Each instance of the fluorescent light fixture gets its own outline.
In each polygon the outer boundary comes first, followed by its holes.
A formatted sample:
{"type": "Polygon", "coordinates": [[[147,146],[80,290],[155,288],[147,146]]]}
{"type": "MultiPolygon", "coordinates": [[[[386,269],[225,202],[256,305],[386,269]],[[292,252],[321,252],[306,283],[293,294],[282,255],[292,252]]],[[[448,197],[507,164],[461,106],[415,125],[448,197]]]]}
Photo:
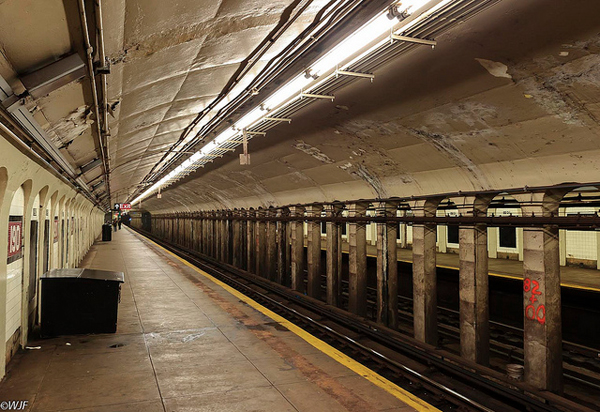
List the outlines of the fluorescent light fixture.
{"type": "MultiPolygon", "coordinates": [[[[236,122],[234,126],[225,130],[176,168],[136,198],[132,203],[138,203],[154,192],[196,169],[200,166],[199,162],[212,160],[216,156],[222,155],[222,149],[217,153],[212,153],[227,144],[229,148],[236,144],[232,139],[241,135],[243,129],[251,128],[266,117],[270,117],[299,98],[302,92],[308,93],[332,77],[337,75],[337,70],[342,70],[363,58],[391,40],[391,35],[404,32],[415,24],[451,2],[453,0],[403,0],[399,5],[399,11],[408,11],[409,16],[400,21],[388,19],[386,10],[356,31],[327,53],[311,67],[309,72],[311,76],[300,74],[291,80],[266,99],[260,107],[256,107],[236,122]]],[[[191,131],[188,137],[192,138],[208,123],[210,116],[206,116],[191,131]]],[[[213,116],[230,102],[230,98],[226,97],[210,112],[213,116]]]]}
{"type": "Polygon", "coordinates": [[[249,126],[254,123],[261,118],[265,116],[264,111],[259,108],[255,108],[243,117],[237,121],[235,125],[237,129],[241,130],[249,126]]]}
{"type": "Polygon", "coordinates": [[[214,142],[218,145],[225,143],[230,139],[236,135],[236,131],[232,128],[228,128],[220,134],[214,140],[214,142]]]}
{"type": "Polygon", "coordinates": [[[312,71],[318,75],[322,74],[336,68],[336,66],[345,61],[356,53],[356,51],[362,49],[379,36],[386,33],[391,33],[394,22],[389,20],[386,13],[379,16],[347,38],[334,48],[313,66],[312,71]]]}
{"type": "Polygon", "coordinates": [[[274,108],[280,105],[290,98],[293,98],[298,95],[300,90],[301,90],[307,86],[312,82],[313,79],[307,78],[303,75],[299,75],[293,80],[288,83],[278,90],[274,95],[270,97],[265,101],[264,106],[270,109],[274,108]]]}

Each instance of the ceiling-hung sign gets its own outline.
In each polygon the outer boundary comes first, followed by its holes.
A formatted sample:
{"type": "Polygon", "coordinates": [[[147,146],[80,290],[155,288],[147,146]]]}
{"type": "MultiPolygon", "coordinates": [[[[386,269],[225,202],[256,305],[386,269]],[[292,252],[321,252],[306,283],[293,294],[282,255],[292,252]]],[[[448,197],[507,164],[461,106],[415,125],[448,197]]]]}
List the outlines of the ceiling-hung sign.
{"type": "Polygon", "coordinates": [[[7,265],[21,258],[22,256],[22,216],[9,216],[8,237],[8,244],[7,265]]]}

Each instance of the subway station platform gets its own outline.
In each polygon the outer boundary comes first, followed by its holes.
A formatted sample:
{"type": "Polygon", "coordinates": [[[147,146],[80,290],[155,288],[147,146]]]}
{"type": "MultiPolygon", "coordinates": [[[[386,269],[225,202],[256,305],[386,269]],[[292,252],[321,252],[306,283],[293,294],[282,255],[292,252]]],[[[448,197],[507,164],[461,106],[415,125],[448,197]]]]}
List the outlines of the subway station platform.
{"type": "Polygon", "coordinates": [[[162,411],[328,411],[398,411],[429,410],[428,405],[409,395],[403,394],[388,383],[371,383],[378,377],[360,372],[360,366],[349,359],[334,360],[327,352],[327,345],[307,341],[195,269],[126,228],[113,234],[112,242],[96,242],[81,266],[125,272],[125,281],[122,287],[117,334],[70,336],[29,342],[29,349],[18,354],[9,365],[6,377],[0,386],[0,400],[27,400],[31,411],[157,412],[162,411]]]}

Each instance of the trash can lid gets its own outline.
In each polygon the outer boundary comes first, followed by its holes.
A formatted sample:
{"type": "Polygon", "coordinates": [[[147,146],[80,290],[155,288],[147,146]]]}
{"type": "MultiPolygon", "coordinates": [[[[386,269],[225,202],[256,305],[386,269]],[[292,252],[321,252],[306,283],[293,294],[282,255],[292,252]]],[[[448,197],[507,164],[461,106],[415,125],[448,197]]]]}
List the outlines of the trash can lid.
{"type": "Polygon", "coordinates": [[[122,272],[111,271],[95,269],[79,268],[70,268],[66,269],[53,269],[45,273],[40,277],[45,278],[76,278],[100,280],[113,281],[124,283],[124,273],[122,272]]]}

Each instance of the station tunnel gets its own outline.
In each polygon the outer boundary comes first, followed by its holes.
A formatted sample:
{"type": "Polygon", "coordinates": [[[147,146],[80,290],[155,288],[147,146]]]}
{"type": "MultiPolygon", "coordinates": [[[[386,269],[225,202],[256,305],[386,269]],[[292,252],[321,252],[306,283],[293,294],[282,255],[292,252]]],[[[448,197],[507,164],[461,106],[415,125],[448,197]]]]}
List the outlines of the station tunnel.
{"type": "Polygon", "coordinates": [[[588,411],[600,409],[600,2],[577,0],[143,0],[0,0],[0,234],[0,385],[0,409],[43,411],[338,411],[588,411]],[[109,305],[115,310],[114,330],[89,331],[109,305]],[[84,318],[84,332],[48,328],[84,318]],[[115,302],[104,296],[111,280],[119,280],[115,302]],[[50,301],[66,310],[53,313],[50,301]],[[100,279],[103,269],[115,275],[100,279]]]}

